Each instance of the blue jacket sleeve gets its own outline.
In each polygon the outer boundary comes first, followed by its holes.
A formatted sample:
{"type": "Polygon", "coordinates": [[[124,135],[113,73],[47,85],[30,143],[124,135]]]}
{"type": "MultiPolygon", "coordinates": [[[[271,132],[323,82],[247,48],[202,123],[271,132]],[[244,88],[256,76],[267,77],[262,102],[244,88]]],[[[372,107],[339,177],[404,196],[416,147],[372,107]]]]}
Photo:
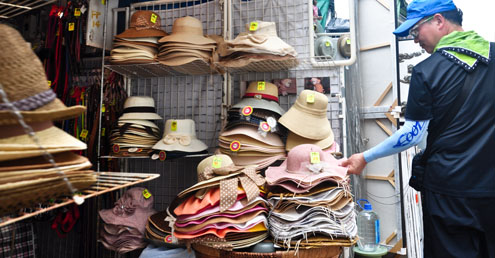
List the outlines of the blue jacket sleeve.
{"type": "Polygon", "coordinates": [[[369,163],[374,160],[400,152],[405,150],[416,145],[421,141],[424,136],[429,124],[429,120],[419,121],[406,120],[402,128],[398,130],[392,135],[379,144],[368,150],[363,153],[365,161],[369,163]]]}

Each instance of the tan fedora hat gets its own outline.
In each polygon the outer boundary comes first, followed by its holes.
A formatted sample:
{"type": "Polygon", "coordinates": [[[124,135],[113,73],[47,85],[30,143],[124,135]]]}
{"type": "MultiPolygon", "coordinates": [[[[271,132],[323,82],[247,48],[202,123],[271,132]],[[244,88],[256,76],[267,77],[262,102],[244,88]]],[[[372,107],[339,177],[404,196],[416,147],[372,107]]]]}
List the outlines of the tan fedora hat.
{"type": "Polygon", "coordinates": [[[162,43],[165,42],[182,42],[199,45],[208,44],[214,44],[217,42],[213,40],[204,36],[202,22],[196,18],[190,16],[186,16],[177,19],[174,21],[171,35],[163,37],[158,41],[162,43]]]}
{"type": "Polygon", "coordinates": [[[160,16],[156,13],[151,11],[138,11],[132,14],[129,28],[122,33],[117,35],[117,37],[122,38],[135,38],[158,37],[162,37],[167,35],[167,33],[161,29],[161,20],[160,16]]]}
{"type": "MultiPolygon", "coordinates": [[[[0,32],[1,36],[0,43],[0,60],[0,85],[6,93],[9,100],[15,107],[20,110],[26,122],[49,121],[66,119],[76,117],[85,111],[85,107],[81,106],[77,106],[67,107],[57,98],[55,93],[49,87],[44,69],[42,64],[27,42],[23,38],[18,31],[6,25],[0,24],[0,32]]],[[[18,122],[16,118],[11,112],[3,99],[0,98],[0,125],[17,124],[18,122]]]]}
{"type": "Polygon", "coordinates": [[[294,133],[302,137],[314,140],[322,140],[330,137],[333,133],[327,115],[328,97],[321,93],[310,90],[303,90],[292,107],[280,118],[278,122],[294,133]]]}

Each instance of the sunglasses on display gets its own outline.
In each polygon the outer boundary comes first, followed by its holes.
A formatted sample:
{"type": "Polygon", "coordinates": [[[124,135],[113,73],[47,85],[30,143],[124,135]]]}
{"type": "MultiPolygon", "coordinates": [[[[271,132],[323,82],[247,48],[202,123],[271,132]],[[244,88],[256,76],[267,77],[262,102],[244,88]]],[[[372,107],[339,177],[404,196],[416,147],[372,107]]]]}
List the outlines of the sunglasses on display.
{"type": "Polygon", "coordinates": [[[410,30],[410,35],[414,37],[415,39],[418,36],[419,32],[419,27],[423,24],[427,22],[428,22],[434,18],[434,16],[430,16],[430,17],[421,22],[420,22],[413,26],[410,30]]]}

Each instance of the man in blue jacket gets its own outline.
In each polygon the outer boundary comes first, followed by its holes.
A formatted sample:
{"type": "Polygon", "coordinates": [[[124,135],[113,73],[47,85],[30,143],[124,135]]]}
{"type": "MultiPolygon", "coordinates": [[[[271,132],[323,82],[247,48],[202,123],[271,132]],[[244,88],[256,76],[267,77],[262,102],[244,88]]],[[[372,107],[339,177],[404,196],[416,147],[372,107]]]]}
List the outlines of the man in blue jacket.
{"type": "Polygon", "coordinates": [[[424,136],[426,131],[438,135],[432,142],[432,152],[427,158],[423,196],[424,257],[480,257],[495,257],[495,86],[495,47],[473,31],[464,31],[462,27],[462,13],[451,0],[413,0],[407,8],[407,20],[393,32],[400,37],[411,35],[431,56],[414,67],[411,79],[405,115],[406,121],[403,127],[381,143],[363,153],[358,153],[341,162],[342,166],[348,167],[348,174],[360,174],[368,162],[408,149],[418,144],[424,136]],[[450,106],[461,89],[468,74],[477,69],[482,69],[480,74],[472,81],[467,98],[453,119],[443,131],[435,132],[439,122],[449,111],[450,106]]]}

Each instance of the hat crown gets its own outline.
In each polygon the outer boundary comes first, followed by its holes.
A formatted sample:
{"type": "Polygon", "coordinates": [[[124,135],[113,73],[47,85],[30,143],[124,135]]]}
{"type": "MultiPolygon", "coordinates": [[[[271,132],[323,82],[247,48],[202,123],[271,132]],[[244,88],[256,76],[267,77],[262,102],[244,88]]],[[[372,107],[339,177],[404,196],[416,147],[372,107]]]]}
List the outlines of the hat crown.
{"type": "Polygon", "coordinates": [[[138,11],[136,12],[131,15],[130,28],[143,29],[151,29],[149,28],[157,29],[161,29],[161,20],[160,16],[156,13],[151,11],[138,11]]]}
{"type": "Polygon", "coordinates": [[[328,104],[328,97],[325,95],[316,91],[310,90],[303,90],[298,97],[296,101],[298,105],[294,105],[294,108],[298,109],[303,112],[310,113],[314,113],[319,115],[317,116],[326,116],[326,112],[328,104]],[[313,98],[308,95],[314,95],[314,101],[309,101],[310,99],[313,100],[313,98]]]}
{"type": "Polygon", "coordinates": [[[133,96],[127,98],[124,104],[124,108],[135,107],[155,107],[154,99],[152,97],[142,96],[133,96]]]}
{"type": "Polygon", "coordinates": [[[446,11],[453,10],[457,8],[452,0],[413,0],[407,7],[407,19],[422,18],[440,12],[446,11]]]}
{"type": "Polygon", "coordinates": [[[302,144],[295,147],[289,151],[287,158],[287,172],[292,173],[313,173],[305,166],[311,164],[311,152],[317,152],[319,156],[320,162],[325,162],[332,158],[330,154],[323,152],[321,148],[316,145],[310,144],[302,144]]]}
{"type": "Polygon", "coordinates": [[[278,98],[278,87],[274,84],[269,82],[261,81],[254,81],[249,84],[247,90],[246,88],[246,93],[263,94],[269,95],[278,98]],[[260,83],[264,83],[264,86],[259,85],[260,83]]]}
{"type": "Polygon", "coordinates": [[[199,175],[201,173],[208,167],[209,167],[213,168],[213,164],[214,160],[218,162],[218,167],[226,167],[231,165],[234,164],[232,160],[228,155],[222,154],[217,154],[208,157],[204,159],[199,163],[197,167],[198,179],[200,178],[199,175]]]}
{"type": "Polygon", "coordinates": [[[164,131],[164,137],[167,135],[189,136],[196,138],[195,128],[195,124],[194,120],[188,119],[177,120],[175,119],[170,119],[166,121],[164,131]]]}
{"type": "Polygon", "coordinates": [[[251,34],[259,35],[272,36],[277,37],[277,31],[275,22],[257,21],[252,21],[257,23],[257,29],[255,30],[250,30],[251,26],[251,22],[245,25],[246,31],[247,31],[251,34]]]}
{"type": "MultiPolygon", "coordinates": [[[[11,102],[27,98],[48,90],[49,88],[44,68],[39,59],[18,31],[7,25],[0,24],[0,32],[2,35],[0,41],[0,49],[5,50],[0,52],[0,83],[6,93],[8,98],[11,102]]],[[[0,98],[0,104],[5,102],[0,98]]]]}
{"type": "Polygon", "coordinates": [[[196,18],[190,16],[186,16],[177,19],[174,21],[172,30],[172,34],[183,34],[196,35],[203,36],[203,31],[202,22],[196,18]]]}

